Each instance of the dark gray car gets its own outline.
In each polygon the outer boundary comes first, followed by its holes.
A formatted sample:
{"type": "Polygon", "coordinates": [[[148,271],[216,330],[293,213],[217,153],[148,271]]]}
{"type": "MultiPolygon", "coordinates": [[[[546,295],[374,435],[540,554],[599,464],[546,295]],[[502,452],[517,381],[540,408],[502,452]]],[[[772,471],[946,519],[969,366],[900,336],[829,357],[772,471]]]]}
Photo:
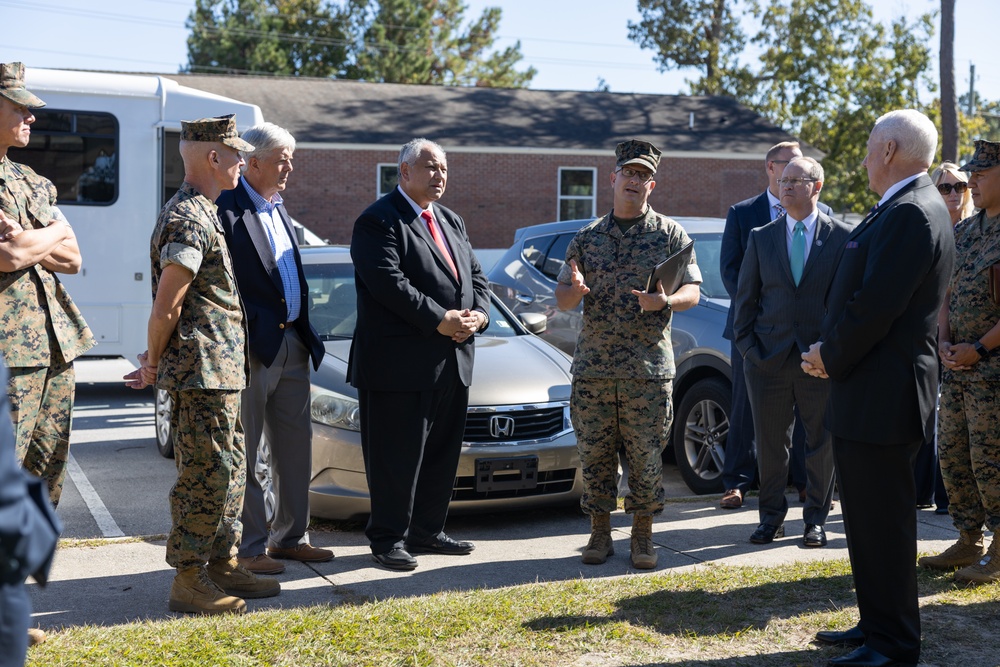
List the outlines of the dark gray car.
{"type": "MultiPolygon", "coordinates": [[[[695,242],[697,261],[703,275],[701,302],[695,308],[673,314],[672,340],[677,368],[674,389],[675,420],[671,437],[674,458],[687,485],[697,494],[722,492],[721,474],[728,431],[731,395],[730,343],[721,336],[730,304],[719,271],[719,255],[725,220],[718,218],[676,217],[677,221],[695,242]]],[[[567,246],[578,230],[592,219],[555,222],[517,229],[514,244],[496,263],[488,275],[494,292],[514,314],[536,313],[544,315],[548,322],[541,337],[569,354],[573,353],[582,321],[582,307],[564,312],[557,309],[554,294],[556,277],[564,263],[567,246]]]]}

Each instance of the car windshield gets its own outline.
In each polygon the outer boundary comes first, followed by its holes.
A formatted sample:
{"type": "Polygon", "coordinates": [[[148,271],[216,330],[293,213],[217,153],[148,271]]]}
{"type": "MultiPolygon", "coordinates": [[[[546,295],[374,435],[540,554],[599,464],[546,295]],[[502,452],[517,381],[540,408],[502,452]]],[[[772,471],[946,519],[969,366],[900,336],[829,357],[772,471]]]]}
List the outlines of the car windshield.
{"type": "MultiPolygon", "coordinates": [[[[304,263],[303,268],[308,286],[309,310],[309,318],[322,340],[352,339],[357,319],[354,265],[347,263],[304,263]]],[[[487,331],[480,335],[492,337],[509,337],[521,334],[521,329],[513,324],[507,313],[499,309],[491,296],[490,317],[491,322],[487,331]]]]}
{"type": "Polygon", "coordinates": [[[701,289],[702,295],[708,298],[729,299],[729,296],[725,289],[720,272],[720,254],[722,238],[722,233],[695,233],[689,235],[695,242],[694,246],[697,262],[703,278],[701,289]]]}

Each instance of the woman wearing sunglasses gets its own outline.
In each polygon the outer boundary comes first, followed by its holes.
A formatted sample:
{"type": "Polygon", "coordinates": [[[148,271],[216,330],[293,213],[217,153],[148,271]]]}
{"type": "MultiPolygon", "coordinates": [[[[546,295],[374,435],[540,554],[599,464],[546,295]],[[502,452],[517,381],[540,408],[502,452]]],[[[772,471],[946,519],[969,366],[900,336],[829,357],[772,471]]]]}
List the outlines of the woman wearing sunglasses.
{"type": "Polygon", "coordinates": [[[950,162],[943,162],[931,175],[932,180],[944,199],[950,213],[953,226],[962,220],[972,215],[974,211],[971,194],[968,188],[968,174],[959,170],[957,164],[950,162]]]}

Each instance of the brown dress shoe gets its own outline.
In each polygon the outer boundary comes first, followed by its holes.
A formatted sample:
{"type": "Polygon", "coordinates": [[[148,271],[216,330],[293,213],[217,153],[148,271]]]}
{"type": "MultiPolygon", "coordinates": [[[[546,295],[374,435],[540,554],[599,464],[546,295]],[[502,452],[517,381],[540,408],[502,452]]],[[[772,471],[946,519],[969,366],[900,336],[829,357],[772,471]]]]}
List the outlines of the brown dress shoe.
{"type": "Polygon", "coordinates": [[[287,567],[282,563],[277,561],[265,554],[260,554],[252,557],[238,557],[239,564],[252,573],[268,575],[283,573],[287,567]]]}
{"type": "Polygon", "coordinates": [[[333,559],[334,555],[331,550],[318,548],[306,543],[302,543],[290,548],[270,547],[267,548],[267,555],[272,558],[296,560],[302,562],[325,562],[333,559]]]}
{"type": "Polygon", "coordinates": [[[729,489],[731,490],[726,490],[720,502],[720,507],[724,509],[738,509],[742,507],[743,501],[743,493],[738,489],[729,489]]]}

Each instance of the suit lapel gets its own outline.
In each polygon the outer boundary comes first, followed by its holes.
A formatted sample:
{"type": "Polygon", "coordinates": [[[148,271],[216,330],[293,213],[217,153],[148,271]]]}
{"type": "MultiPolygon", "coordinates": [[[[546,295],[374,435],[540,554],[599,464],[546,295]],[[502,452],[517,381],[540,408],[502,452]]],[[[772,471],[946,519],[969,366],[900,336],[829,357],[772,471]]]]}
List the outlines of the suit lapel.
{"type": "Polygon", "coordinates": [[[241,182],[237,187],[236,197],[239,205],[244,211],[242,218],[243,223],[260,259],[262,265],[280,294],[284,293],[283,285],[277,267],[276,259],[262,221],[251,198],[241,182]]]}
{"type": "MultiPolygon", "coordinates": [[[[460,258],[455,230],[450,219],[443,215],[439,208],[432,204],[432,211],[439,230],[442,233],[448,247],[451,251],[453,261],[461,279],[466,280],[471,279],[471,276],[464,276],[462,266],[469,264],[460,258]]],[[[431,244],[442,267],[448,275],[455,279],[455,277],[447,261],[436,244],[431,237],[431,244]]],[[[460,281],[456,280],[456,284],[460,281]]]]}
{"type": "MultiPolygon", "coordinates": [[[[441,270],[454,281],[455,279],[450,267],[435,242],[423,218],[416,214],[413,208],[398,190],[393,190],[394,203],[404,223],[408,224],[411,230],[425,242],[431,255],[441,270]]],[[[438,225],[454,252],[455,245],[445,229],[451,225],[445,224],[439,209],[432,204],[431,210],[438,225]]],[[[456,268],[459,264],[457,256],[456,257],[456,268]]]]}
{"type": "Polygon", "coordinates": [[[786,240],[787,216],[783,215],[777,218],[771,225],[770,241],[773,245],[774,249],[774,255],[778,257],[778,260],[789,282],[794,286],[794,280],[791,273],[790,259],[788,253],[786,240]]]}
{"type": "Polygon", "coordinates": [[[832,229],[832,223],[829,217],[820,212],[817,218],[814,238],[810,247],[808,256],[804,267],[802,280],[804,281],[811,269],[818,261],[820,257],[827,247],[827,241],[832,229]]]}
{"type": "Polygon", "coordinates": [[[756,217],[757,218],[755,227],[759,227],[767,224],[772,221],[771,212],[771,206],[767,191],[766,191],[758,197],[755,209],[756,217]]]}

